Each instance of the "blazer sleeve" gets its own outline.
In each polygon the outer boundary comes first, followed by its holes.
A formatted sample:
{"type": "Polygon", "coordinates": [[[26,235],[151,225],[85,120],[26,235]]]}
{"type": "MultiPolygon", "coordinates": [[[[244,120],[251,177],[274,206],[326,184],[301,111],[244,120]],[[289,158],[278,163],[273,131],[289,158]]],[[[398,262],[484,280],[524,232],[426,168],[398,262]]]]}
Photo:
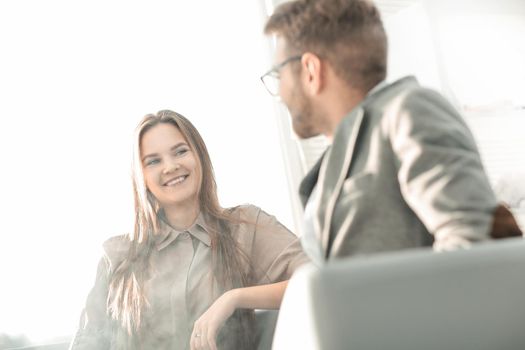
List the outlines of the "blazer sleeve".
{"type": "Polygon", "coordinates": [[[81,350],[110,349],[110,319],[107,311],[106,302],[108,294],[110,263],[108,258],[105,256],[99,261],[95,282],[87,298],[85,307],[82,312],[78,329],[69,347],[70,350],[81,350]]]}
{"type": "Polygon", "coordinates": [[[473,137],[463,119],[448,101],[436,92],[428,89],[418,88],[407,93],[396,108],[394,112],[390,111],[391,133],[390,137],[393,150],[396,156],[400,189],[405,200],[435,238],[433,247],[438,250],[448,250],[466,246],[472,242],[488,239],[491,225],[493,212],[497,206],[497,202],[484,169],[473,137]]]}

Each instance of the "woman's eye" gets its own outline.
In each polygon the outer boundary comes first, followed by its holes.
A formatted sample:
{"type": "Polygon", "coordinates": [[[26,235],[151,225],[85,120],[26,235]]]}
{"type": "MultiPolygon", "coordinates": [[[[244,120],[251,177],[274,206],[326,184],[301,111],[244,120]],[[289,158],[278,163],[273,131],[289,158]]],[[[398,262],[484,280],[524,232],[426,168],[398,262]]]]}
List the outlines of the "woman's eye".
{"type": "Polygon", "coordinates": [[[159,159],[150,159],[146,161],[145,165],[148,166],[153,165],[159,163],[159,159]]]}
{"type": "Polygon", "coordinates": [[[188,149],[184,148],[182,149],[180,149],[175,152],[175,155],[179,156],[184,154],[188,152],[188,149]]]}

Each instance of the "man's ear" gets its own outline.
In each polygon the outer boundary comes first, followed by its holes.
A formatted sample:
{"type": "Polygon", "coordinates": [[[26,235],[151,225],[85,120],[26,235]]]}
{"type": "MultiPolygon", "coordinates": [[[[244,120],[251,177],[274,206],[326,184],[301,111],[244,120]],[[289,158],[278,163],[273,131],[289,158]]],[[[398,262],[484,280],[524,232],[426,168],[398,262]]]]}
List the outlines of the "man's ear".
{"type": "Polygon", "coordinates": [[[318,56],[309,52],[307,52],[302,55],[301,61],[302,67],[302,77],[305,88],[305,92],[310,95],[316,95],[322,90],[324,83],[325,72],[323,71],[325,68],[324,64],[318,56]]]}

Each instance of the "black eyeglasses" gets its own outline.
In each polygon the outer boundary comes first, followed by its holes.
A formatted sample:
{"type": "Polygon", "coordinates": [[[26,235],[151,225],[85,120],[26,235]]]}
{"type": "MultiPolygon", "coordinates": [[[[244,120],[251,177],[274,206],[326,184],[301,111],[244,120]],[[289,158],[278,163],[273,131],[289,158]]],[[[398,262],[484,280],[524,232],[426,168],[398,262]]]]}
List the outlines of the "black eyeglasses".
{"type": "Polygon", "coordinates": [[[298,56],[293,56],[286,59],[280,63],[274,66],[270,70],[260,77],[261,80],[265,87],[272,96],[279,96],[280,74],[280,70],[287,64],[293,61],[300,60],[302,57],[302,55],[296,55],[298,56]]]}

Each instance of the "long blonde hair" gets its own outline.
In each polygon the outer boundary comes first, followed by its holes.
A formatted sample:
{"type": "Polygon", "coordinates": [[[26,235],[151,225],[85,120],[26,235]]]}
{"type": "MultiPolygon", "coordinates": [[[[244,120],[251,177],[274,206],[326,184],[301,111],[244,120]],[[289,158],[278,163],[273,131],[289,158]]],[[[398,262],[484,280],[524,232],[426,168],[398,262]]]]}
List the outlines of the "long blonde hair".
{"type": "MultiPolygon", "coordinates": [[[[213,167],[205,143],[197,130],[188,119],[178,113],[168,110],[163,110],[155,114],[147,114],[135,129],[132,165],[132,175],[135,215],[133,232],[129,233],[130,247],[127,256],[111,275],[108,300],[108,310],[113,318],[131,335],[140,329],[142,310],[148,305],[143,290],[144,282],[148,276],[149,258],[153,244],[153,236],[159,229],[159,215],[160,206],[145,184],[140,153],[140,145],[143,135],[154,126],[163,123],[174,125],[182,133],[193,152],[195,152],[201,168],[201,182],[198,196],[200,209],[212,228],[209,233],[211,237],[212,261],[213,270],[220,287],[224,290],[246,286],[250,284],[249,277],[250,273],[246,271],[246,256],[238,246],[231,234],[229,224],[239,222],[219,205],[213,167]]],[[[246,325],[247,330],[251,329],[253,315],[240,313],[241,323],[246,325]]]]}

